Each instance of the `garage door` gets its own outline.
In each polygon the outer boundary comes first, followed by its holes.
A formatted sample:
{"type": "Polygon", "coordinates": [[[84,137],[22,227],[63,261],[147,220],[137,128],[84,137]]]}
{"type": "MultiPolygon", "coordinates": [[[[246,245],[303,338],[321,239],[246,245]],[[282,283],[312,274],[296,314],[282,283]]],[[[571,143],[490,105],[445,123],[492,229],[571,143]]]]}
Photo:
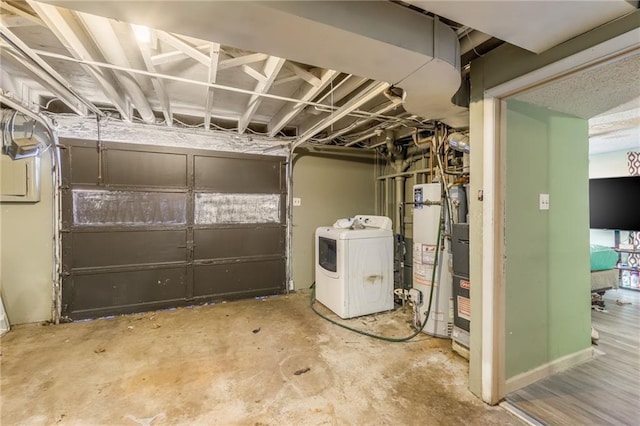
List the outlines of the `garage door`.
{"type": "Polygon", "coordinates": [[[62,236],[63,259],[62,318],[77,319],[145,311],[191,304],[280,293],[285,289],[286,182],[284,157],[223,153],[151,146],[103,143],[99,150],[96,141],[62,140],[63,149],[62,236]]]}

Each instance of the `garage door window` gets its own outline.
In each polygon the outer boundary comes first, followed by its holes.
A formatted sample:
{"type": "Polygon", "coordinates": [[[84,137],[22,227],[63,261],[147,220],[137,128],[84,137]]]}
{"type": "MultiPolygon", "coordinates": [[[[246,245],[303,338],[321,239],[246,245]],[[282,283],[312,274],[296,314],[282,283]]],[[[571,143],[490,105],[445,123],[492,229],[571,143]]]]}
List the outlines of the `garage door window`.
{"type": "Polygon", "coordinates": [[[175,225],[186,225],[186,216],[187,194],[181,193],[109,191],[105,190],[89,190],[73,189],[73,217],[74,225],[81,226],[107,226],[120,225],[124,226],[175,225]]]}
{"type": "Polygon", "coordinates": [[[195,224],[201,225],[224,224],[263,223],[279,223],[281,219],[280,216],[280,194],[231,194],[209,193],[197,193],[195,199],[195,224]]]}

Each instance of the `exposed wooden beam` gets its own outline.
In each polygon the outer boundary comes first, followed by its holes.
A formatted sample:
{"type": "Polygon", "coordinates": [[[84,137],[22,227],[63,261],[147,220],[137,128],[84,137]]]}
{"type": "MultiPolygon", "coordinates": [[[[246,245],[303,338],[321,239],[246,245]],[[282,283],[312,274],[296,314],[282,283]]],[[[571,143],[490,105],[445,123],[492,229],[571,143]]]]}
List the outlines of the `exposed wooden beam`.
{"type": "Polygon", "coordinates": [[[220,61],[218,68],[220,71],[223,70],[252,63],[263,61],[267,59],[268,55],[260,53],[255,53],[253,54],[245,55],[243,56],[233,57],[229,59],[225,59],[220,61]]]}
{"type": "MultiPolygon", "coordinates": [[[[151,80],[161,106],[166,125],[172,128],[173,122],[173,116],[169,96],[168,96],[164,82],[161,78],[153,77],[151,80]]],[[[138,46],[142,57],[148,72],[156,74],[157,72],[152,60],[151,49],[149,45],[142,42],[138,42],[138,46]]]]}
{"type": "Polygon", "coordinates": [[[210,58],[206,55],[191,45],[176,37],[175,36],[163,31],[156,31],[157,37],[162,41],[166,43],[197,61],[208,67],[210,62],[210,58]]]}
{"type": "MultiPolygon", "coordinates": [[[[24,68],[32,79],[63,102],[73,111],[77,114],[83,116],[88,116],[89,112],[88,108],[67,92],[63,86],[53,80],[41,69],[36,65],[25,59],[16,53],[6,48],[1,48],[0,55],[6,60],[24,68]]],[[[14,92],[19,89],[13,88],[14,92]]]]}
{"type": "MultiPolygon", "coordinates": [[[[304,109],[305,104],[301,103],[299,104],[286,104],[279,110],[268,124],[268,132],[271,137],[276,136],[280,131],[283,128],[304,109]]],[[[324,70],[321,75],[320,79],[320,84],[316,86],[310,86],[303,82],[292,96],[292,97],[300,99],[304,101],[311,101],[340,73],[333,70],[324,70]]]]}
{"type": "Polygon", "coordinates": [[[15,15],[25,19],[29,21],[33,24],[46,27],[46,25],[40,18],[29,13],[17,7],[13,6],[5,1],[1,3],[0,9],[8,11],[15,15]]]}
{"type": "Polygon", "coordinates": [[[236,67],[240,67],[244,73],[258,81],[266,81],[267,76],[248,65],[249,64],[263,61],[267,59],[268,55],[260,53],[256,53],[237,57],[232,56],[228,53],[221,51],[221,55],[227,56],[229,59],[220,60],[218,67],[218,71],[229,69],[236,67]]]}
{"type": "Polygon", "coordinates": [[[296,75],[292,75],[294,76],[289,76],[280,78],[273,82],[272,87],[279,86],[277,85],[285,84],[290,82],[295,81],[300,79],[300,77],[296,75]]]}
{"type": "Polygon", "coordinates": [[[391,85],[385,82],[380,82],[374,81],[369,84],[357,95],[338,109],[334,111],[325,119],[315,125],[302,134],[296,142],[295,141],[294,147],[298,146],[312,138],[313,136],[341,119],[382,93],[391,85]]]}
{"type": "MultiPolygon", "coordinates": [[[[268,78],[264,81],[258,81],[254,89],[255,92],[260,93],[266,93],[268,92],[285,62],[285,59],[271,56],[266,61],[261,72],[268,78]]],[[[251,96],[245,111],[240,118],[238,122],[238,133],[244,133],[250,122],[262,102],[262,97],[255,94],[251,96]]]]}
{"type": "Polygon", "coordinates": [[[19,16],[13,15],[0,15],[0,23],[8,28],[27,27],[35,25],[31,22],[19,16]]]}
{"type": "MultiPolygon", "coordinates": [[[[220,43],[212,43],[210,47],[210,60],[208,76],[208,83],[211,84],[216,82],[217,76],[219,59],[220,51],[220,43]]],[[[211,109],[213,105],[214,95],[214,90],[212,87],[208,87],[206,100],[204,120],[205,128],[208,131],[210,127],[211,113],[211,109]]]]}
{"type": "MultiPolygon", "coordinates": [[[[5,92],[10,93],[17,93],[18,84],[14,75],[8,73],[5,66],[0,71],[0,83],[5,92]]],[[[0,49],[0,54],[2,54],[2,50],[4,50],[4,46],[0,45],[1,51],[0,49]]]]}
{"type": "MultiPolygon", "coordinates": [[[[151,57],[152,63],[155,66],[178,61],[191,57],[179,50],[174,50],[174,51],[157,54],[151,57]]],[[[194,47],[200,51],[211,48],[211,43],[202,44],[194,47]]]]}
{"type": "MultiPolygon", "coordinates": [[[[370,117],[368,118],[359,119],[348,125],[343,128],[332,133],[322,140],[321,142],[327,142],[345,134],[373,120],[375,117],[370,117]]],[[[398,98],[385,104],[370,111],[371,113],[376,114],[384,114],[391,110],[395,109],[402,104],[402,98],[398,98]]]]}
{"type": "MultiPolygon", "coordinates": [[[[19,53],[15,58],[17,60],[33,74],[37,76],[38,81],[48,90],[63,101],[71,110],[80,115],[85,116],[89,115],[89,110],[100,116],[104,115],[94,104],[74,90],[69,82],[67,81],[11,31],[7,28],[0,25],[0,34],[7,43],[19,53]]],[[[6,48],[2,48],[1,51],[6,51],[6,48]]]]}
{"type": "MultiPolygon", "coordinates": [[[[367,78],[354,76],[349,74],[339,82],[331,86],[331,90],[327,90],[320,98],[316,99],[316,102],[331,107],[337,104],[347,97],[352,95],[366,83],[371,80],[367,79],[367,78]]],[[[324,113],[319,115],[311,117],[305,121],[298,124],[298,134],[303,134],[308,130],[312,128],[325,119],[328,113],[324,113]]]]}
{"type": "Polygon", "coordinates": [[[319,86],[321,83],[321,79],[316,76],[310,72],[291,62],[286,62],[285,66],[292,71],[297,75],[308,83],[314,86],[319,86]]]}
{"type": "MultiPolygon", "coordinates": [[[[87,40],[81,40],[83,32],[79,25],[70,18],[68,21],[63,15],[71,12],[62,10],[48,4],[39,3],[32,0],[27,0],[30,6],[47,25],[54,34],[67,49],[76,59],[87,60],[95,60],[94,55],[90,52],[87,40]]],[[[89,73],[102,89],[105,95],[118,111],[124,120],[131,121],[131,109],[128,100],[118,85],[111,73],[101,71],[89,65],[83,64],[83,69],[89,73]]]]}
{"type": "Polygon", "coordinates": [[[241,67],[242,71],[256,80],[260,82],[264,82],[267,80],[267,76],[252,68],[247,65],[242,65],[241,67]]]}
{"type": "MultiPolygon", "coordinates": [[[[101,53],[107,61],[113,64],[125,67],[130,68],[131,66],[118,37],[109,19],[76,11],[76,14],[90,36],[101,53]]],[[[128,94],[143,120],[148,123],[154,123],[156,120],[154,113],[148,101],[146,96],[135,79],[131,74],[123,72],[113,72],[117,80],[121,86],[128,94]]]]}

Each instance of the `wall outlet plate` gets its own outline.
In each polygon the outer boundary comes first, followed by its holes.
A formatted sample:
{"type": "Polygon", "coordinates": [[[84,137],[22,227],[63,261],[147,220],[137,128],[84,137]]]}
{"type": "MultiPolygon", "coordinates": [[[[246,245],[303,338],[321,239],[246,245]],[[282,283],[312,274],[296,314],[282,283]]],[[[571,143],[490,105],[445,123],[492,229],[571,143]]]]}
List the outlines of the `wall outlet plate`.
{"type": "Polygon", "coordinates": [[[301,206],[301,198],[295,197],[293,199],[293,204],[294,208],[296,206],[301,206]]]}
{"type": "Polygon", "coordinates": [[[549,194],[539,194],[539,210],[549,210],[549,194]]]}

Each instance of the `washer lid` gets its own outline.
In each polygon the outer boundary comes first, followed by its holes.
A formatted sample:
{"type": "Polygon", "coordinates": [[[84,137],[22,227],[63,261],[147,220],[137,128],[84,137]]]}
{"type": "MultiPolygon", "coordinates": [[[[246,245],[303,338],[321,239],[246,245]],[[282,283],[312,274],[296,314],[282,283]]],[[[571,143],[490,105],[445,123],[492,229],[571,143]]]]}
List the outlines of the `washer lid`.
{"type": "Polygon", "coordinates": [[[353,229],[349,229],[329,227],[321,227],[316,229],[316,236],[340,240],[356,239],[379,238],[385,237],[392,238],[393,234],[391,230],[375,228],[353,229]]]}
{"type": "Polygon", "coordinates": [[[377,228],[391,230],[392,228],[392,222],[390,218],[384,216],[364,215],[355,215],[357,216],[339,219],[331,227],[338,228],[348,229],[355,228],[377,228]]]}

